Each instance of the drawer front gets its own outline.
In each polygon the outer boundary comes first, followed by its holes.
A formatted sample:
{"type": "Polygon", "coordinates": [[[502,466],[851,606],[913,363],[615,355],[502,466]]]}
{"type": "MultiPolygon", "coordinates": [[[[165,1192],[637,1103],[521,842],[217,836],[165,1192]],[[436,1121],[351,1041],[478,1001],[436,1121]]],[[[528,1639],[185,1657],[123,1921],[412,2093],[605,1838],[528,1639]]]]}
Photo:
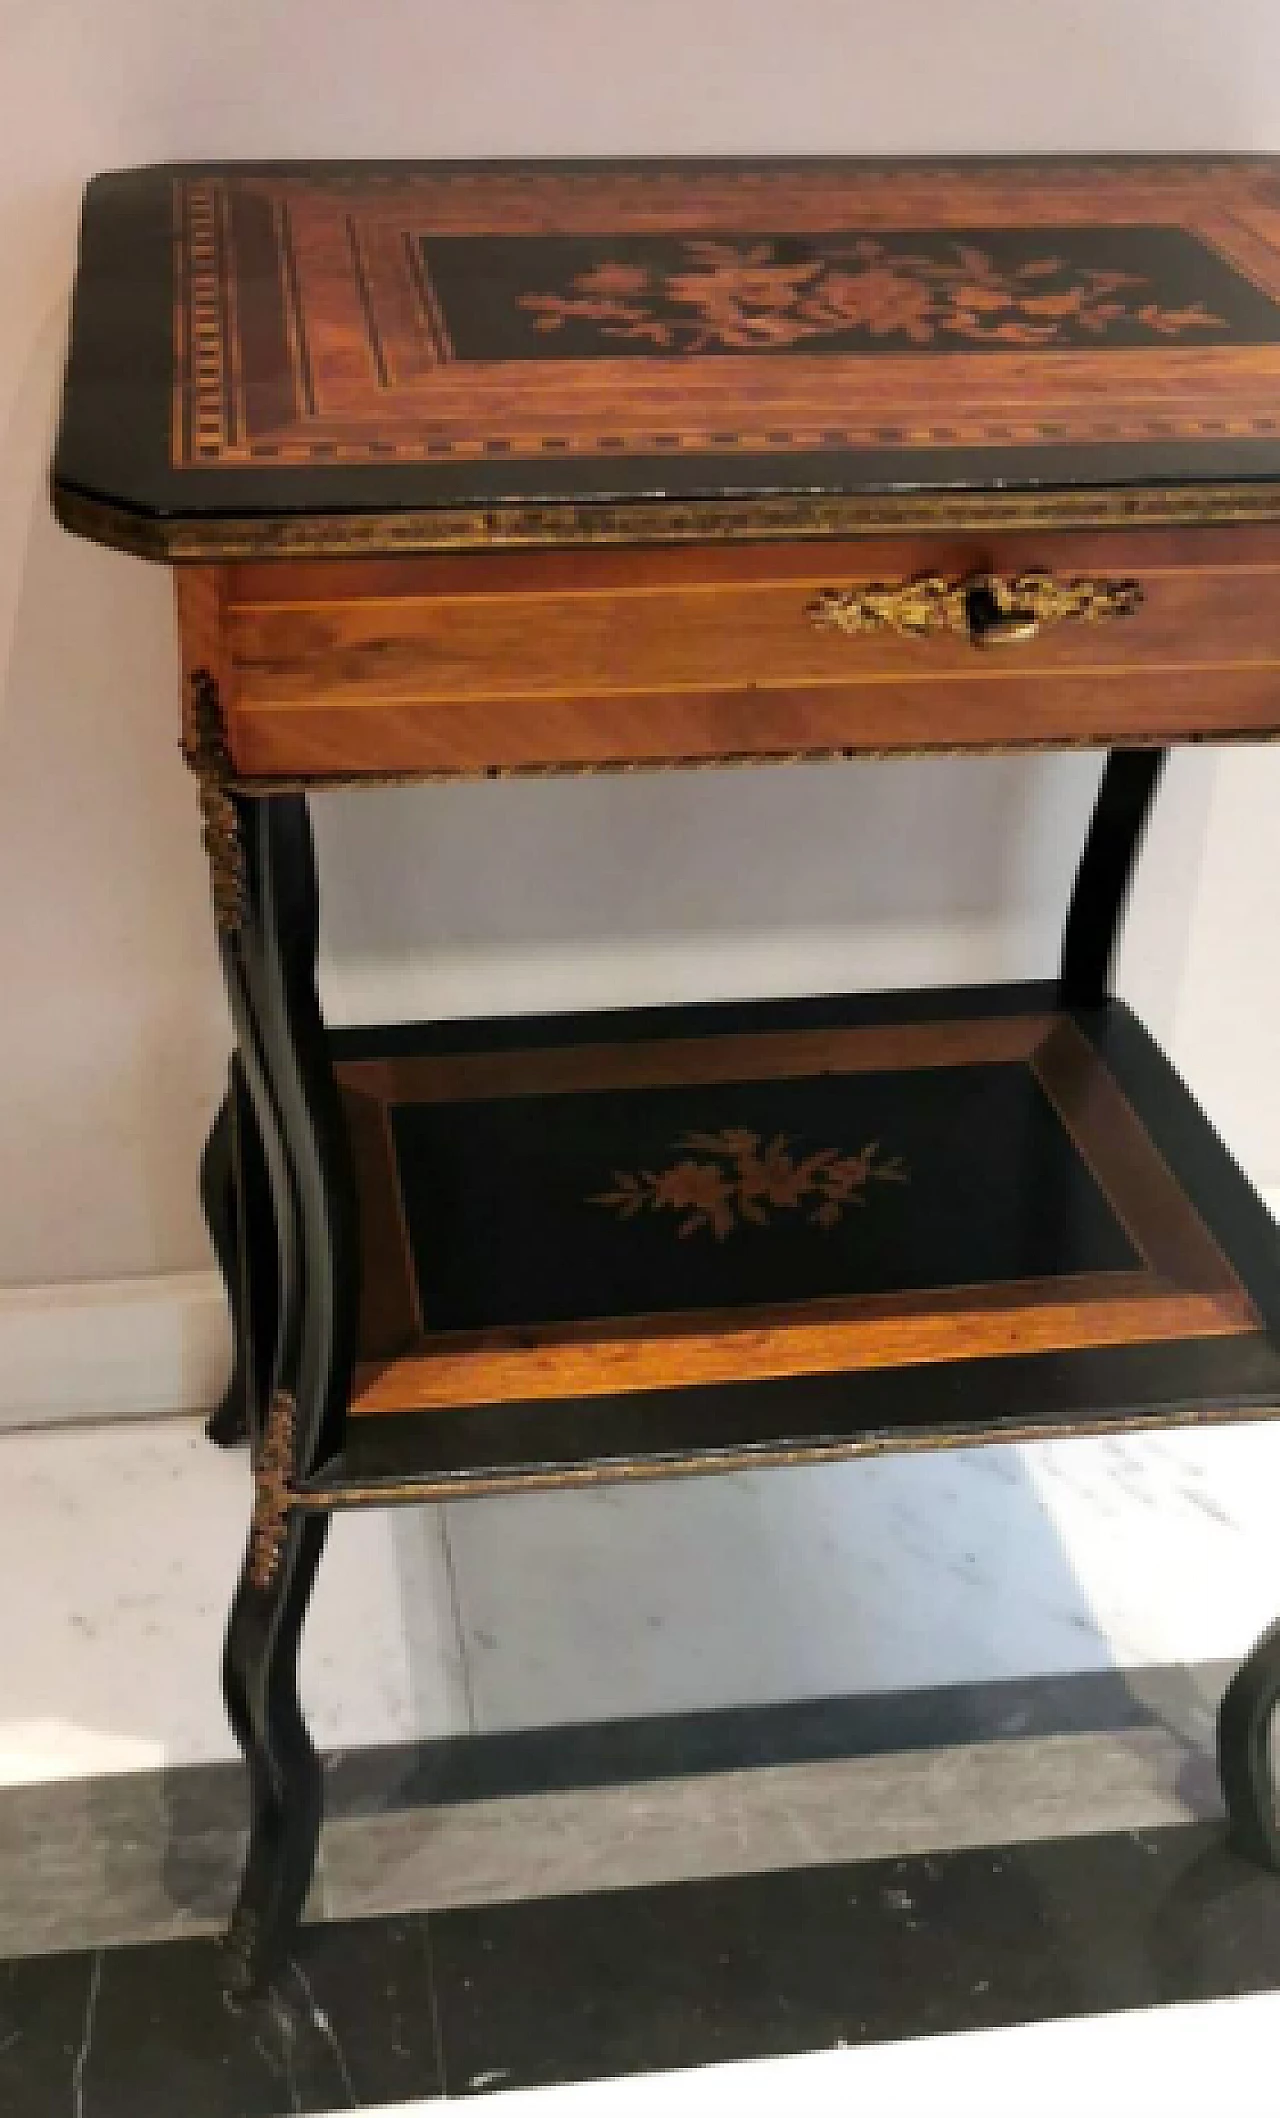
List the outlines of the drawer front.
{"type": "Polygon", "coordinates": [[[230,752],[242,775],[457,773],[758,756],[1273,734],[1280,726],[1280,534],[1251,529],[870,541],[687,551],[596,551],[387,562],[267,564],[227,569],[222,581],[222,661],[230,752]],[[921,635],[895,629],[923,616],[919,596],[900,594],[927,573],[947,586],[1027,576],[1049,577],[1039,624],[1023,623],[1036,592],[1024,588],[967,601],[926,597],[921,635]],[[1053,590],[1098,582],[1104,614],[1056,616],[1053,590]],[[829,591],[892,591],[851,613],[848,598],[832,612],[829,591]],[[977,647],[972,630],[986,620],[998,636],[977,647]]]}

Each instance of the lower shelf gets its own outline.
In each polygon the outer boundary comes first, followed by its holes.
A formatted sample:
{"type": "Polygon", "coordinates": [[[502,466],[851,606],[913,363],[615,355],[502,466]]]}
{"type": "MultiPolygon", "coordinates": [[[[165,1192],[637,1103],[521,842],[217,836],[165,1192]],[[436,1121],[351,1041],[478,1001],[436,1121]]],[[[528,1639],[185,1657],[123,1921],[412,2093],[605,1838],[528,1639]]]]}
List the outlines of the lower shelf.
{"type": "Polygon", "coordinates": [[[333,1055],[358,1167],[363,1268],[361,1354],[345,1453],[303,1489],[312,1506],[826,1458],[875,1450],[1256,1414],[1280,1407],[1280,1258],[1271,1219],[1146,1033],[1122,1004],[1066,1012],[1050,984],[805,1002],[335,1033],[333,1055]]]}

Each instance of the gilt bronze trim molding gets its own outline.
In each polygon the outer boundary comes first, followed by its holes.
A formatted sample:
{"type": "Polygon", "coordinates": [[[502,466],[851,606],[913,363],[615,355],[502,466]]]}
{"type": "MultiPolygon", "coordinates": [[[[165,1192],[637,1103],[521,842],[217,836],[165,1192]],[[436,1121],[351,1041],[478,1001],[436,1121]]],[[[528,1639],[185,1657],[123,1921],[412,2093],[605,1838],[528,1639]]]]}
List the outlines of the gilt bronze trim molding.
{"type": "Polygon", "coordinates": [[[279,1389],[273,1394],[254,1472],[255,1498],[250,1535],[248,1577],[254,1587],[264,1591],[272,1585],[283,1547],[287,1519],[292,1500],[291,1484],[295,1469],[296,1407],[292,1394],[279,1389]]]}
{"type": "MultiPolygon", "coordinates": [[[[786,766],[897,761],[927,757],[1017,756],[1107,750],[1107,739],[1092,732],[1078,736],[1028,737],[1024,740],[944,741],[893,746],[843,745],[774,752],[710,753],[703,755],[536,763],[466,770],[415,769],[236,777],[232,790],[246,799],[261,799],[280,794],[337,792],[486,782],[625,776],[649,773],[739,770],[786,766]]],[[[1203,733],[1178,729],[1125,734],[1125,748],[1143,750],[1211,744],[1216,748],[1242,744],[1265,748],[1280,739],[1254,727],[1203,733]]]]}
{"type": "Polygon", "coordinates": [[[209,670],[203,668],[192,671],[188,679],[182,741],[183,756],[198,781],[203,841],[210,865],[215,920],[220,933],[236,933],[242,926],[247,903],[245,855],[233,792],[234,770],[226,740],[217,681],[209,670]]]}
{"type": "Polygon", "coordinates": [[[418,508],[349,515],[313,512],[274,517],[152,516],[66,488],[54,491],[55,514],[64,527],[101,543],[161,562],[218,561],[268,557],[369,557],[466,550],[839,537],[915,528],[964,530],[1102,528],[1158,523],[1202,526],[1280,520],[1280,486],[1244,483],[1161,487],[1001,490],[764,496],[752,499],[496,505],[489,508],[418,508]]]}
{"type": "MultiPolygon", "coordinates": [[[[939,1427],[915,1437],[896,1432],[892,1435],[723,1449],[693,1460],[623,1458],[604,1463],[502,1471],[481,1475],[442,1472],[368,1480],[319,1471],[314,1483],[296,1490],[290,1504],[299,1514],[329,1514],[363,1508],[422,1504],[609,1485],[635,1484],[778,1467],[799,1467],[888,1456],[935,1454],[957,1448],[989,1444],[1030,1443],[1061,1438],[1062,1426],[1033,1420],[981,1430],[939,1427]]],[[[1158,1410],[1072,1419],[1071,1434],[1084,1437],[1222,1426],[1241,1418],[1238,1408],[1162,1408],[1158,1410]]]]}

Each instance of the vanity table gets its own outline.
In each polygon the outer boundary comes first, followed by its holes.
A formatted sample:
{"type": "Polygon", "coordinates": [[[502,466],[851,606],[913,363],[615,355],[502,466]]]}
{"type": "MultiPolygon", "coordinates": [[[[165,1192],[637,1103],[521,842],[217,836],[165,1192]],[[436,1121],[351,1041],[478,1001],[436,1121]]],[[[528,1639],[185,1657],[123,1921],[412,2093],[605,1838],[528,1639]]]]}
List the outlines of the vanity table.
{"type": "MultiPolygon", "coordinates": [[[[316,1856],[322,1776],[295,1697],[296,1642],[332,1511],[1262,1415],[1280,1408],[1280,1250],[1270,1217],[1140,1022],[1109,992],[1109,969],[1134,861],[1168,746],[1280,735],[1280,160],[1157,158],[1107,161],[292,164],[154,168],[99,177],[87,194],[53,495],[67,528],[173,569],[183,657],[181,743],[197,785],[237,1051],[204,1162],[204,1196],[236,1323],[237,1370],[215,1434],[251,1433],[255,1498],[224,1658],[227,1707],[250,1768],[253,1827],[228,1959],[238,1981],[265,1977],[288,1946],[316,1856]],[[318,905],[307,797],[391,783],[1083,747],[1106,754],[1056,973],[1032,984],[480,1022],[327,1029],[314,990],[318,905]]],[[[1268,1746],[1280,1645],[1268,1634],[1229,1688],[1219,1721],[1223,1786],[1237,1844],[1280,1865],[1268,1746]]]]}

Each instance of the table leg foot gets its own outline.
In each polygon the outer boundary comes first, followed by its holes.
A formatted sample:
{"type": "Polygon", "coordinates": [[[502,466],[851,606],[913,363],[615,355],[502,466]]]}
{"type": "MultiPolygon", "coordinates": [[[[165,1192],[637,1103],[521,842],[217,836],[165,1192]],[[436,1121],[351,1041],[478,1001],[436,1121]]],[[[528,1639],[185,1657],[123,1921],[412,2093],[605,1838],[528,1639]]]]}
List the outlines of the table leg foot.
{"type": "Polygon", "coordinates": [[[245,1409],[239,1393],[229,1386],[227,1393],[205,1422],[205,1435],[208,1440],[220,1447],[234,1447],[248,1439],[248,1424],[245,1409]]]}
{"type": "Polygon", "coordinates": [[[1264,1634],[1231,1682],[1220,1706],[1218,1722],[1218,1751],[1220,1778],[1229,1817],[1232,1843],[1240,1853],[1259,1864],[1280,1871],[1280,1826],[1272,1759],[1272,1726],[1280,1691],[1280,1621],[1264,1634]]]}
{"type": "Polygon", "coordinates": [[[224,1695],[233,1730],[248,1765],[251,1797],[249,1846],[239,1896],[225,1940],[224,1979],[229,1991],[260,1992],[286,1962],[313,1877],[322,1815],[322,1769],[302,1716],[295,1683],[298,1641],[327,1526],[327,1518],[311,1515],[289,1521],[270,1579],[264,1579],[258,1517],[230,1618],[223,1667],[224,1695]]]}
{"type": "Polygon", "coordinates": [[[222,931],[223,964],[267,1195],[256,1225],[251,1203],[244,1232],[252,1262],[255,1234],[275,1262],[259,1276],[273,1287],[270,1381],[253,1405],[255,1502],[247,1549],[231,1612],[223,1664],[223,1689],[232,1728],[250,1770],[250,1838],[243,1883],[227,1940],[226,1979],[231,1988],[262,1988],[283,1965],[311,1882],[321,1820],[321,1770],[297,1701],[297,1646],[328,1520],[297,1506],[297,1488],[342,1444],[355,1343],[359,1280],[355,1196],[346,1135],[314,984],[318,907],[310,829],[302,796],[279,795],[234,802],[226,826],[236,851],[236,887],[222,931]]]}
{"type": "Polygon", "coordinates": [[[248,1439],[248,1380],[243,1333],[239,1313],[239,1252],[231,1101],[229,1095],[223,1098],[207,1139],[200,1165],[200,1198],[218,1266],[223,1280],[233,1326],[233,1368],[224,1396],[207,1421],[205,1432],[210,1441],[221,1446],[231,1446],[248,1439]]]}

